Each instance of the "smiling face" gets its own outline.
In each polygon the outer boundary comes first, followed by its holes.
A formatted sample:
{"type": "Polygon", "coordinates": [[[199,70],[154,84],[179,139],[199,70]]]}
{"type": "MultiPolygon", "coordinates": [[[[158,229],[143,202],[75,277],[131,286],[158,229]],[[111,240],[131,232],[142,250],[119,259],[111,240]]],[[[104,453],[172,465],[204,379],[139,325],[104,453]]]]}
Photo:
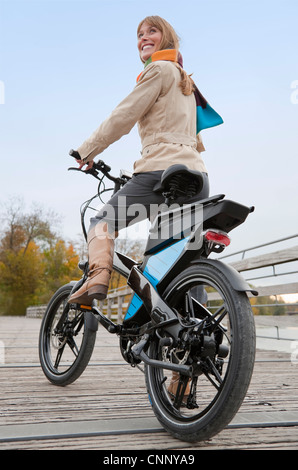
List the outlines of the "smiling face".
{"type": "Polygon", "coordinates": [[[140,28],[138,32],[138,42],[137,44],[140,55],[141,60],[144,62],[149,59],[153,53],[159,50],[162,39],[162,32],[157,28],[151,25],[146,22],[144,22],[140,28]]]}

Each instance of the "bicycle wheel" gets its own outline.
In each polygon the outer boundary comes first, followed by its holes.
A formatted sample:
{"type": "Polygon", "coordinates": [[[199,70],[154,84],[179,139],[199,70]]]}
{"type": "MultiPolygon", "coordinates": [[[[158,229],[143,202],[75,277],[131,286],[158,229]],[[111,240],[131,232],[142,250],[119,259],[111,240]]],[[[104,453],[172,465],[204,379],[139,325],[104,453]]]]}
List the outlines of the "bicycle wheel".
{"type": "Polygon", "coordinates": [[[82,374],[89,362],[93,351],[96,337],[97,320],[95,320],[96,327],[92,328],[88,327],[88,315],[93,315],[89,312],[85,312],[76,309],[67,303],[68,298],[72,289],[72,284],[67,284],[59,289],[52,298],[48,306],[42,321],[39,338],[39,355],[41,367],[45,375],[51,383],[60,386],[64,386],[73,382],[82,374]]]}
{"type": "Polygon", "coordinates": [[[163,333],[161,329],[149,346],[148,355],[153,359],[181,364],[192,365],[193,373],[191,378],[178,374],[175,391],[170,394],[168,389],[173,374],[167,370],[146,365],[145,372],[147,389],[155,415],[166,430],[178,439],[190,442],[195,442],[207,439],[221,431],[232,419],[238,410],[245,396],[250,382],[254,364],[255,352],[255,331],[252,311],[246,293],[235,291],[229,281],[217,267],[202,263],[188,268],[174,279],[165,291],[164,298],[177,312],[186,327],[179,343],[174,348],[162,338],[163,333]],[[203,287],[206,293],[206,298],[203,306],[194,294],[203,287]]]}

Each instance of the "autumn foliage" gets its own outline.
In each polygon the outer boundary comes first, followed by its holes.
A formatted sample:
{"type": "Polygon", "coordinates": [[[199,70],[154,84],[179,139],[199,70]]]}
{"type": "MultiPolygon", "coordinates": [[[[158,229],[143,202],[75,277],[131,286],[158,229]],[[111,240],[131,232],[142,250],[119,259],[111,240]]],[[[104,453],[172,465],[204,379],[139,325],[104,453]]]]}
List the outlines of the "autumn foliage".
{"type": "MultiPolygon", "coordinates": [[[[87,259],[87,253],[85,241],[81,239],[75,243],[67,242],[57,235],[58,217],[50,211],[46,212],[38,206],[34,206],[29,212],[25,211],[22,200],[14,198],[2,205],[1,216],[0,259],[0,315],[25,315],[27,306],[46,304],[58,288],[72,280],[81,279],[82,272],[78,267],[79,259],[87,259]]],[[[135,240],[119,239],[115,242],[117,249],[138,261],[142,255],[144,247],[142,242],[135,240]]],[[[117,273],[113,272],[110,284],[110,289],[116,289],[125,285],[127,280],[117,273]]]]}
{"type": "Polygon", "coordinates": [[[78,268],[79,257],[74,248],[73,244],[66,242],[54,233],[53,227],[56,221],[54,215],[50,212],[46,213],[36,206],[28,213],[24,213],[22,203],[18,200],[13,200],[7,205],[2,213],[2,230],[0,244],[0,315],[23,315],[29,305],[43,304],[47,302],[56,290],[71,279],[77,279],[81,277],[81,272],[78,268]]]}

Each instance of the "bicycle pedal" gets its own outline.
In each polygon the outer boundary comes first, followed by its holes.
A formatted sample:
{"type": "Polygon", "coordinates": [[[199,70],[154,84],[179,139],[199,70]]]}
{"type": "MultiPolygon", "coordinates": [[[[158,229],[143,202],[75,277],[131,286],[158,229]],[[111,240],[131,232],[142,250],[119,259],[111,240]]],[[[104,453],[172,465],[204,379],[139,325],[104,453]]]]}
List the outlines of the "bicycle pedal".
{"type": "Polygon", "coordinates": [[[92,310],[92,306],[81,304],[79,304],[79,308],[82,310],[90,310],[88,311],[92,310]]]}

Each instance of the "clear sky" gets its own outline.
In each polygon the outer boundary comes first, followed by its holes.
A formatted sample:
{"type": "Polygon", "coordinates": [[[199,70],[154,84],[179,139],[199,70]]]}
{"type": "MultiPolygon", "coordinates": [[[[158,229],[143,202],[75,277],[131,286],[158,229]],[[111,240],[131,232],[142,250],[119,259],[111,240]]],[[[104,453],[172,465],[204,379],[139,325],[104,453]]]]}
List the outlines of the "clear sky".
{"type": "MultiPolygon", "coordinates": [[[[172,24],[180,36],[185,68],[193,77],[201,92],[224,119],[224,125],[201,132],[206,149],[203,155],[209,174],[212,194],[225,193],[226,197],[257,208],[245,224],[232,233],[232,251],[298,233],[298,39],[298,0],[164,0],[145,2],[138,0],[48,0],[30,1],[0,0],[0,152],[1,160],[0,183],[2,204],[10,195],[22,195],[27,207],[35,201],[58,212],[64,218],[61,229],[64,237],[75,239],[80,230],[79,205],[96,191],[96,182],[91,177],[66,171],[74,163],[68,155],[69,149],[78,147],[134,87],[136,77],[142,69],[136,46],[136,27],[145,16],[155,14],[162,16],[172,24]]],[[[108,162],[116,174],[121,167],[131,171],[134,160],[139,159],[140,141],[135,127],[130,135],[122,138],[99,157],[108,162]]]]}

